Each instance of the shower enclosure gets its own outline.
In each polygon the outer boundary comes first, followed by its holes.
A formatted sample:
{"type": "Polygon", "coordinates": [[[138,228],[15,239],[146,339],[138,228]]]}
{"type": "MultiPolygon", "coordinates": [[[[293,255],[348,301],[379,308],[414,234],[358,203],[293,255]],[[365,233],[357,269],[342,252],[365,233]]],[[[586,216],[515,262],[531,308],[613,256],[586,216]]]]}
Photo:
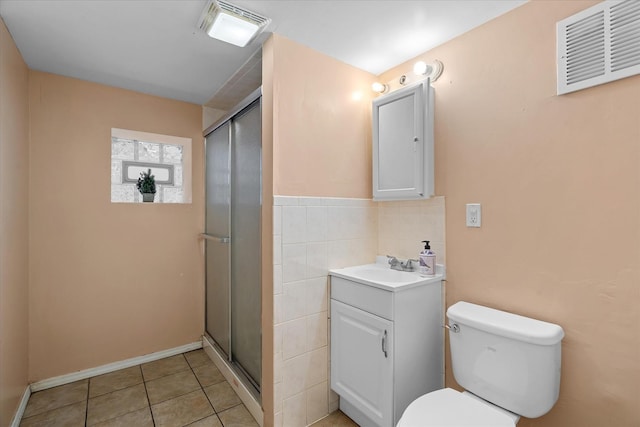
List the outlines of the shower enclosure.
{"type": "Polygon", "coordinates": [[[261,151],[261,98],[259,89],[244,101],[228,116],[209,129],[206,138],[206,217],[205,224],[206,296],[206,332],[232,368],[258,400],[260,396],[261,372],[261,203],[262,188],[261,151]]]}

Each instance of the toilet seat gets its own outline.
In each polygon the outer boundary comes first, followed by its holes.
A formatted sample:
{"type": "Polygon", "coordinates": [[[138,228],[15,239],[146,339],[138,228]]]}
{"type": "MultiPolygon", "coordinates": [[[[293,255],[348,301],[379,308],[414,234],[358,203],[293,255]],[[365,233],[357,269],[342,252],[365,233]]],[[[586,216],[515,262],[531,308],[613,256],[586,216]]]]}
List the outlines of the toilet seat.
{"type": "Polygon", "coordinates": [[[513,418],[498,409],[485,404],[470,396],[449,388],[445,388],[423,395],[412,402],[404,412],[396,427],[479,427],[483,426],[490,427],[515,427],[516,423],[513,418]]]}

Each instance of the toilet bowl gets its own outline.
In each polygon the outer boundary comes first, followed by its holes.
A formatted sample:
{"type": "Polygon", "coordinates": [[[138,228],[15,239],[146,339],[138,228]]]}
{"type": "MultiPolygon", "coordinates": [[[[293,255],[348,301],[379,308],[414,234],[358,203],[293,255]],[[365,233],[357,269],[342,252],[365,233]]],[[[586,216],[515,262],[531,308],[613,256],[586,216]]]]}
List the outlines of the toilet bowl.
{"type": "Polygon", "coordinates": [[[481,402],[479,398],[468,392],[459,392],[448,387],[422,396],[415,400],[407,407],[396,427],[467,427],[476,426],[499,427],[514,427],[519,419],[519,416],[487,402],[481,402]]]}
{"type": "Polygon", "coordinates": [[[439,390],[420,396],[406,407],[396,427],[514,427],[521,416],[532,418],[540,417],[549,411],[558,400],[560,380],[561,344],[564,333],[561,326],[465,302],[458,302],[447,310],[452,369],[456,382],[467,391],[461,392],[448,388],[439,390]]]}

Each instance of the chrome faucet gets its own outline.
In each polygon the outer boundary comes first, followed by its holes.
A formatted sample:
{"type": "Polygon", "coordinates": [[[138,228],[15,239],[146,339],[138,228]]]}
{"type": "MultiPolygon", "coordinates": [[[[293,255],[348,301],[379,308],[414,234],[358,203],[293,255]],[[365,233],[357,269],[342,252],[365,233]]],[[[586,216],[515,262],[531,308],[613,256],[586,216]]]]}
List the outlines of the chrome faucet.
{"type": "Polygon", "coordinates": [[[387,255],[388,261],[390,268],[395,270],[402,271],[414,271],[415,269],[413,265],[414,261],[416,264],[419,260],[412,259],[408,259],[404,262],[399,260],[394,256],[387,255]]]}
{"type": "Polygon", "coordinates": [[[415,269],[413,265],[414,261],[416,263],[418,263],[418,260],[412,259],[407,259],[403,264],[401,261],[400,265],[403,271],[414,271],[415,269]]]}
{"type": "Polygon", "coordinates": [[[398,270],[402,271],[401,262],[394,256],[387,255],[388,261],[389,264],[391,269],[398,270]]]}

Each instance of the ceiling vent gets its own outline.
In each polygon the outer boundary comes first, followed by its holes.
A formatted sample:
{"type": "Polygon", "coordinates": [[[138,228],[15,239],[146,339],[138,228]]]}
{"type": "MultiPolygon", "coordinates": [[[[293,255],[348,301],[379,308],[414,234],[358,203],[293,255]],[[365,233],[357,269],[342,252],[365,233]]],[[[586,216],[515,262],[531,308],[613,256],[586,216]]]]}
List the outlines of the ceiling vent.
{"type": "Polygon", "coordinates": [[[209,0],[206,5],[202,13],[197,26],[211,37],[242,47],[246,46],[249,43],[270,23],[270,19],[248,10],[221,0],[209,0]]]}
{"type": "Polygon", "coordinates": [[[640,74],[640,1],[634,0],[624,1],[605,1],[561,21],[557,23],[557,73],[558,77],[557,88],[558,95],[564,94],[635,75],[640,74]]]}

